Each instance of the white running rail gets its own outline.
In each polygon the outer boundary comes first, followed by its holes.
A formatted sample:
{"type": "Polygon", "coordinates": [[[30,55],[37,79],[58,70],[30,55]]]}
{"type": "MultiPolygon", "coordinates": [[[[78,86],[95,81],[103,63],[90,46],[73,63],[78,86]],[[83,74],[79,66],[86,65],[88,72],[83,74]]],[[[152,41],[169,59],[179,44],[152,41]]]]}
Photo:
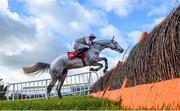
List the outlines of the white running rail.
{"type": "MultiPolygon", "coordinates": [[[[50,79],[42,79],[44,80],[28,81],[26,82],[12,83],[8,85],[8,89],[6,93],[6,96],[8,100],[23,99],[28,99],[41,98],[45,98],[46,96],[47,87],[50,82],[50,79]]],[[[65,80],[61,91],[62,95],[84,95],[89,94],[89,92],[92,86],[99,78],[98,74],[95,72],[83,72],[85,73],[81,73],[72,75],[68,75],[65,80]]],[[[57,96],[56,85],[55,86],[51,92],[51,96],[57,96]]]]}

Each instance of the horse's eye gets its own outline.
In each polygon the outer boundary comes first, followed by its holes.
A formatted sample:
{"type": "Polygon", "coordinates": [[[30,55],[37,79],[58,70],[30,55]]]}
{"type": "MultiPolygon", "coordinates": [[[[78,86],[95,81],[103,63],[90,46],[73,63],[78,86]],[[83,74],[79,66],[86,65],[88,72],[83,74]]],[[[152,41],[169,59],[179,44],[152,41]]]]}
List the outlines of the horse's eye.
{"type": "Polygon", "coordinates": [[[94,53],[97,55],[100,53],[96,52],[94,53]]]}

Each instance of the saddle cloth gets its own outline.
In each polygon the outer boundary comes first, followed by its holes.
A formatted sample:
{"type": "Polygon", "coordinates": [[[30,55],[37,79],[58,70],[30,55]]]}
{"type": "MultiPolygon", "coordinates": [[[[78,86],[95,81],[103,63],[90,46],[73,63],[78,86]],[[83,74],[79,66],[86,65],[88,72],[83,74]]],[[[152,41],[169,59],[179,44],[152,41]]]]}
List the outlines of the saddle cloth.
{"type": "MultiPolygon", "coordinates": [[[[77,55],[77,52],[75,51],[71,51],[73,52],[67,52],[68,58],[70,60],[75,59],[77,55]]],[[[80,55],[81,59],[84,59],[86,57],[86,53],[84,52],[80,55]]]]}

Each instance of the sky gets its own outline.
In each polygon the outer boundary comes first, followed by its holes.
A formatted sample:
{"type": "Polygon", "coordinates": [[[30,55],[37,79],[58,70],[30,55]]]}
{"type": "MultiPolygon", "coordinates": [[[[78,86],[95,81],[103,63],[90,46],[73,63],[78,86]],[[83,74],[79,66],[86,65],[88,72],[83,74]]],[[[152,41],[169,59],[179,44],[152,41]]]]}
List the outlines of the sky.
{"type": "MultiPolygon", "coordinates": [[[[43,62],[50,63],[57,57],[69,51],[72,51],[72,43],[74,39],[81,37],[90,33],[94,33],[97,37],[97,40],[106,39],[110,39],[115,35],[115,40],[119,43],[122,48],[127,49],[128,47],[131,49],[137,44],[139,35],[144,31],[149,32],[153,29],[153,27],[161,21],[169,14],[171,10],[177,6],[179,0],[0,0],[0,78],[2,78],[6,81],[11,83],[23,81],[37,80],[41,79],[50,78],[49,74],[47,73],[34,77],[25,75],[22,70],[22,67],[34,64],[38,62],[43,62]]],[[[108,58],[110,69],[116,65],[119,60],[122,60],[124,54],[120,54],[109,49],[105,49],[100,55],[108,58]]],[[[73,70],[68,73],[70,74],[74,74],[78,72],[83,72],[87,71],[87,68],[83,68],[81,69],[73,70]]],[[[99,73],[101,74],[101,70],[99,73]]]]}

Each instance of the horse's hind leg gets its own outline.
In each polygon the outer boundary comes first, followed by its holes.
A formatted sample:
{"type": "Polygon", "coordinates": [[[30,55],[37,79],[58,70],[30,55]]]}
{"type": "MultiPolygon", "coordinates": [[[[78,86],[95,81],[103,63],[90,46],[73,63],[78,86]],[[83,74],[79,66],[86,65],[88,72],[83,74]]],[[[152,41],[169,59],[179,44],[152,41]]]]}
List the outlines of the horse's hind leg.
{"type": "Polygon", "coordinates": [[[53,87],[56,83],[58,79],[57,77],[53,76],[51,81],[47,88],[47,100],[49,98],[50,94],[51,91],[53,87]]]}
{"type": "Polygon", "coordinates": [[[67,70],[65,68],[64,70],[61,77],[60,76],[59,81],[57,89],[58,94],[59,98],[62,98],[61,91],[62,86],[67,75],[67,70]]]}
{"type": "Polygon", "coordinates": [[[47,98],[49,98],[50,94],[52,89],[56,83],[58,79],[58,76],[59,72],[60,72],[62,71],[57,72],[59,71],[54,71],[53,69],[50,73],[52,81],[51,79],[51,81],[47,88],[47,98]]]}

